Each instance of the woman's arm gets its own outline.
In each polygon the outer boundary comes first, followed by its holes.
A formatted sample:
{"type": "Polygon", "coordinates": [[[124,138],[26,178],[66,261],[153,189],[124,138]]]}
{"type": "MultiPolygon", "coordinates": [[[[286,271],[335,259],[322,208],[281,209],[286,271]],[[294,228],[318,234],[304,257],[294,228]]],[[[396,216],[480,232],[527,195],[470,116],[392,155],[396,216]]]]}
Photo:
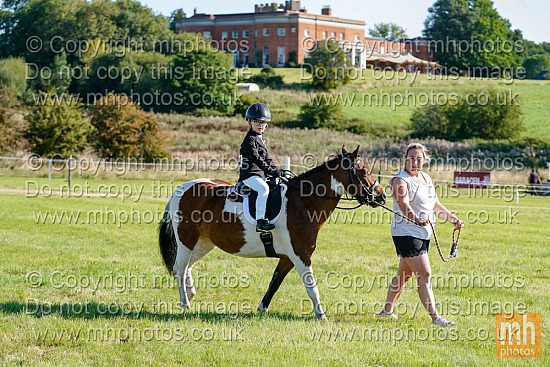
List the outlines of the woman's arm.
{"type": "Polygon", "coordinates": [[[454,215],[444,206],[439,202],[438,198],[434,207],[434,211],[439,218],[449,222],[453,224],[457,230],[464,226],[464,224],[458,217],[454,215]]]}
{"type": "Polygon", "coordinates": [[[418,217],[411,207],[409,203],[408,190],[407,183],[402,179],[398,177],[394,177],[392,181],[392,187],[393,197],[396,201],[399,207],[405,216],[416,223],[423,226],[428,225],[428,220],[424,218],[418,217]]]}

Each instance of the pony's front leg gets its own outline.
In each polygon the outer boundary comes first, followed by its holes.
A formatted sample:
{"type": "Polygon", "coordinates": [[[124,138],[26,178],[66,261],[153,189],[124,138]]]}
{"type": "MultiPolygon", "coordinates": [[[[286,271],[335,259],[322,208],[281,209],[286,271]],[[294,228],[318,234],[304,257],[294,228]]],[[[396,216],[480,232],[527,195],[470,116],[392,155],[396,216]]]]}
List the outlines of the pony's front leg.
{"type": "Polygon", "coordinates": [[[308,266],[303,263],[301,259],[297,258],[293,262],[306,288],[308,294],[313,304],[316,319],[327,320],[321,305],[319,293],[316,283],[314,274],[311,265],[308,266]]]}

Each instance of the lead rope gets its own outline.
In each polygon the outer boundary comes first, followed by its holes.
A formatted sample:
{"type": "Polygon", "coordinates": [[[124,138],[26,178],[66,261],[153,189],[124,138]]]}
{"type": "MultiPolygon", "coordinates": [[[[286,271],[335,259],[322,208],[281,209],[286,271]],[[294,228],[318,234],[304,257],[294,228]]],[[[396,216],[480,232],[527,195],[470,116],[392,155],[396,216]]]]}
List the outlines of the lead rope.
{"type": "MultiPolygon", "coordinates": [[[[450,255],[448,258],[444,258],[438,241],[434,227],[431,221],[429,221],[434,237],[435,241],[439,254],[441,258],[444,262],[448,262],[455,257],[459,257],[458,251],[457,249],[460,236],[461,233],[461,229],[454,229],[453,234],[453,240],[451,248],[450,255]],[[455,240],[455,235],[458,230],[458,234],[455,240]]],[[[391,212],[402,217],[403,218],[420,227],[422,227],[421,225],[401,214],[396,212],[389,208],[384,205],[378,204],[378,205],[391,212]]]]}

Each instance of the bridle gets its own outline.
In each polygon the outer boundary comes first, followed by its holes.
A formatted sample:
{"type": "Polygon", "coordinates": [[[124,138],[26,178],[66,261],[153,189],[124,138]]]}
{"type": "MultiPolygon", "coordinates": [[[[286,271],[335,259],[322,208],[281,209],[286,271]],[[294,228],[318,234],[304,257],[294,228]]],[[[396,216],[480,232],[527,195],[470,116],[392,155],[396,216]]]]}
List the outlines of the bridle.
{"type": "MultiPolygon", "coordinates": [[[[351,185],[353,185],[356,179],[359,185],[363,191],[367,193],[366,197],[353,198],[357,200],[360,205],[371,203],[375,203],[379,205],[374,199],[374,195],[373,193],[377,186],[381,186],[377,179],[369,188],[360,180],[358,176],[356,167],[361,160],[358,158],[356,161],[351,163],[348,169],[350,175],[351,185]]],[[[363,165],[367,175],[371,174],[370,173],[366,166],[363,165]]]]}
{"type": "MultiPolygon", "coordinates": [[[[351,185],[353,185],[355,180],[358,182],[360,187],[367,195],[363,197],[357,197],[357,195],[351,195],[351,197],[347,196],[347,192],[345,197],[337,196],[320,195],[314,192],[309,192],[314,196],[321,198],[332,200],[355,201],[357,199],[358,205],[354,207],[340,207],[336,206],[337,209],[346,210],[353,210],[358,208],[363,205],[370,203],[381,205],[374,200],[374,191],[380,184],[377,180],[368,188],[359,178],[356,167],[359,162],[363,162],[358,158],[353,163],[350,158],[344,157],[342,159],[346,161],[350,161],[349,165],[342,167],[348,171],[350,175],[351,185]]],[[[292,183],[287,181],[285,184],[291,186],[301,189],[301,187],[292,183]]],[[[293,172],[288,170],[284,170],[295,176],[297,175],[293,172]]],[[[370,174],[369,170],[364,166],[367,174],[370,174]]]]}

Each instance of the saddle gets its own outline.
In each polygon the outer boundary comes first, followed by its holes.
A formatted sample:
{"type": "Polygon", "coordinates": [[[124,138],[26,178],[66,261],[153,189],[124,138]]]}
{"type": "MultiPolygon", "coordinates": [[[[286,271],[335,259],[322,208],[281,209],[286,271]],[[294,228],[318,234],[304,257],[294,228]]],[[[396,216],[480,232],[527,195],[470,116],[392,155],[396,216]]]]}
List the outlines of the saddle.
{"type": "MultiPolygon", "coordinates": [[[[283,198],[287,188],[281,181],[271,177],[267,182],[270,189],[266,207],[266,217],[270,223],[274,224],[280,215],[282,207],[282,198],[283,198]]],[[[243,198],[243,210],[246,220],[250,223],[254,225],[256,224],[255,216],[256,210],[256,201],[258,193],[247,186],[242,182],[240,182],[235,186],[234,191],[243,198]]]]}
{"type": "MultiPolygon", "coordinates": [[[[271,224],[275,223],[281,214],[283,198],[288,187],[282,183],[282,180],[274,178],[270,178],[267,182],[270,189],[266,207],[266,217],[271,224]]],[[[257,192],[253,190],[240,181],[234,188],[233,191],[243,198],[243,213],[246,220],[251,224],[256,225],[255,215],[257,192]]],[[[273,236],[271,231],[264,231],[260,233],[260,239],[264,245],[267,257],[279,257],[276,253],[273,244],[273,236]]]]}

